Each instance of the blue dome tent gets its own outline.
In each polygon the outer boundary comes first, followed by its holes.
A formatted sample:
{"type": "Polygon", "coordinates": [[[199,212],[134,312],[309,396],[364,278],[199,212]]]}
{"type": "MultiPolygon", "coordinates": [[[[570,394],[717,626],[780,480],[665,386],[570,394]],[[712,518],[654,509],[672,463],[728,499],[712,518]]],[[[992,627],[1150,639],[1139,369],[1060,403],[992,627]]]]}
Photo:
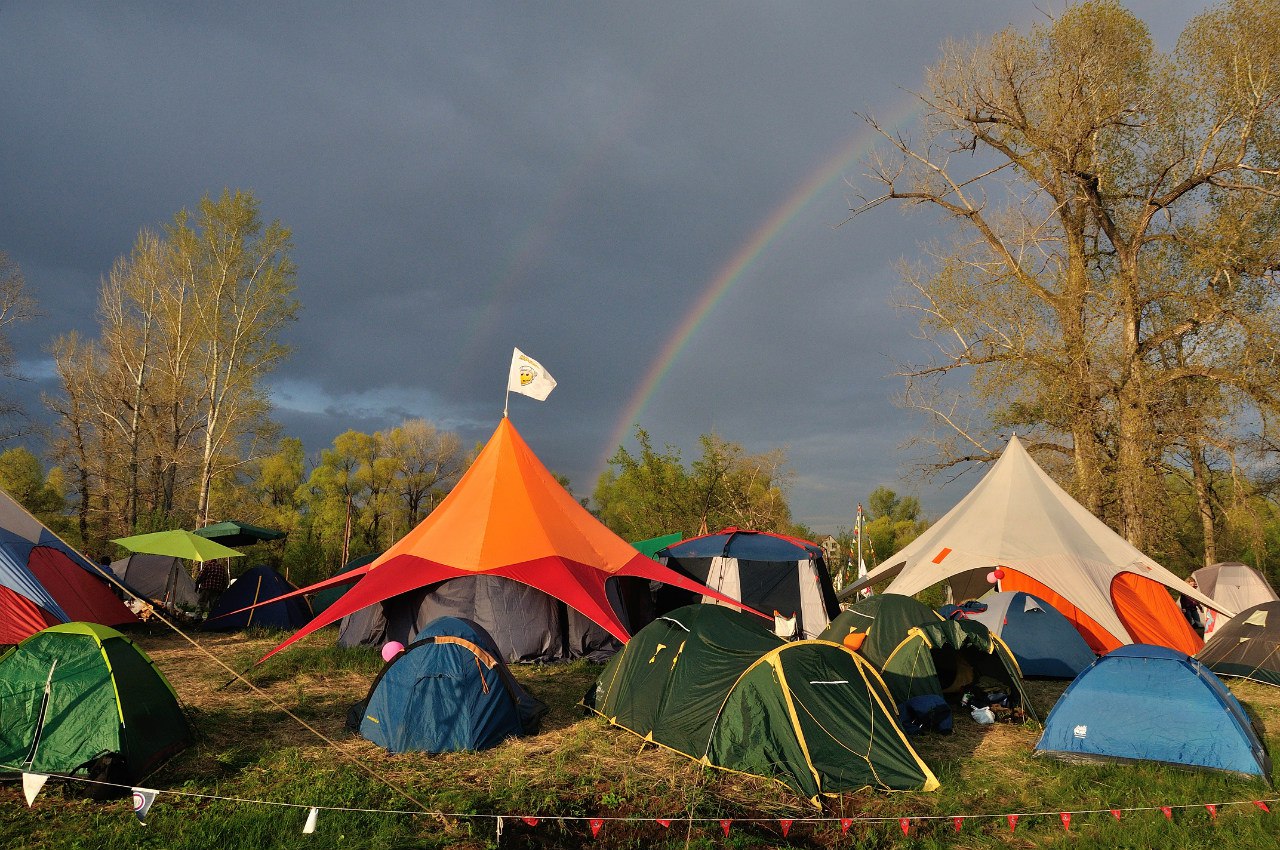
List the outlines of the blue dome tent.
{"type": "Polygon", "coordinates": [[[1229,690],[1208,668],[1177,650],[1151,645],[1125,645],[1098,659],[1069,686],[1051,712],[1035,751],[1070,760],[1145,760],[1266,777],[1270,774],[1271,760],[1243,708],[1229,690]]]}
{"type": "Polygon", "coordinates": [[[507,669],[492,638],[478,625],[462,618],[442,617],[429,624],[406,650],[387,664],[374,682],[365,701],[354,706],[347,722],[364,738],[392,752],[422,751],[430,753],[483,750],[497,745],[507,738],[534,733],[548,707],[522,689],[507,669]]]}
{"type": "Polygon", "coordinates": [[[971,604],[959,607],[966,618],[980,622],[1007,644],[1016,658],[1024,676],[1047,678],[1073,679],[1093,662],[1097,657],[1070,621],[1046,601],[1023,591],[990,592],[979,600],[986,610],[974,610],[978,607],[971,604]]]}

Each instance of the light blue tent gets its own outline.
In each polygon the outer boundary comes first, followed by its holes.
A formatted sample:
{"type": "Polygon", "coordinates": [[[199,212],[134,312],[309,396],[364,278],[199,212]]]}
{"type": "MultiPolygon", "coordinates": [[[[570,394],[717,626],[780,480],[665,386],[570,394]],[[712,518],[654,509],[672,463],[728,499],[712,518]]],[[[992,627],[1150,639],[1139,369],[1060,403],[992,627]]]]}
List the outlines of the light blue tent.
{"type": "Polygon", "coordinates": [[[1243,708],[1224,684],[1208,668],[1177,650],[1145,644],[1125,645],[1098,659],[1069,686],[1051,712],[1035,751],[1066,759],[1095,760],[1143,760],[1214,769],[1250,775],[1270,776],[1271,760],[1243,708]]]}
{"type": "Polygon", "coordinates": [[[510,737],[533,733],[548,707],[522,689],[507,669],[492,638],[478,625],[462,618],[444,617],[432,621],[409,647],[386,666],[372,685],[367,701],[354,707],[348,722],[364,738],[392,752],[422,751],[426,752],[477,751],[493,747],[510,737]]]}
{"type": "Polygon", "coordinates": [[[962,607],[967,618],[983,623],[994,634],[1002,638],[1012,651],[1024,676],[1050,678],[1073,679],[1096,659],[1095,654],[1069,620],[1047,602],[1022,591],[986,593],[979,602],[987,606],[983,612],[962,607]]]}

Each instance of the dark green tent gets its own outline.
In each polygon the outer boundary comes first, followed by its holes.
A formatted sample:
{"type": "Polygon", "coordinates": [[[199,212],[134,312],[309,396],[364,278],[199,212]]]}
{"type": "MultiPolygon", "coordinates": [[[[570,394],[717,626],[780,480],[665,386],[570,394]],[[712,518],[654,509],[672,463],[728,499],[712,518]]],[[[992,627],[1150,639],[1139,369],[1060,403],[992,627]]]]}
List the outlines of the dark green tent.
{"type": "Polygon", "coordinates": [[[28,638],[0,658],[0,770],[68,774],[103,753],[117,753],[124,757],[123,781],[138,781],[192,741],[190,729],[170,685],[141,648],[112,628],[90,623],[74,622],[50,627],[28,638]]]}
{"type": "Polygon", "coordinates": [[[901,704],[913,697],[929,694],[940,696],[955,695],[957,699],[970,686],[986,686],[1002,689],[1010,698],[1010,708],[1020,707],[1029,721],[1037,719],[1021,681],[1021,671],[1009,647],[982,624],[973,620],[942,620],[915,626],[884,663],[881,674],[896,703],[901,704]]]}
{"type": "Polygon", "coordinates": [[[933,790],[939,784],[897,725],[885,685],[867,662],[845,647],[817,639],[786,644],[755,618],[724,606],[694,605],[677,609],[646,626],[610,661],[584,703],[611,722],[645,739],[715,767],[775,779],[817,804],[819,796],[862,789],[933,790]]]}
{"type": "MultiPolygon", "coordinates": [[[[339,584],[328,587],[314,594],[311,598],[311,608],[313,616],[318,615],[344,595],[355,584],[355,579],[349,584],[339,584]]],[[[359,557],[350,561],[337,572],[334,576],[351,571],[370,563],[382,553],[379,552],[359,557]]]]}
{"type": "Polygon", "coordinates": [[[233,520],[227,520],[198,529],[193,533],[229,547],[240,547],[277,540],[285,537],[287,532],[253,525],[233,520]]]}
{"type": "Polygon", "coordinates": [[[941,620],[941,616],[926,605],[911,597],[892,593],[883,593],[860,599],[835,617],[818,638],[841,644],[850,633],[862,633],[866,635],[857,651],[880,671],[888,657],[907,636],[911,628],[918,625],[941,620]]]}

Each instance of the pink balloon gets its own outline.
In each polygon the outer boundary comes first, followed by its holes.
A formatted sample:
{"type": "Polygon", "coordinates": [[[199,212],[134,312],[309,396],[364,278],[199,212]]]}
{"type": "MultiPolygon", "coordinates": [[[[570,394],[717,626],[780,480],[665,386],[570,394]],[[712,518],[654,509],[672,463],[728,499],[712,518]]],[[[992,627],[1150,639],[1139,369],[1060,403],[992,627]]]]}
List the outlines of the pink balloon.
{"type": "Polygon", "coordinates": [[[389,662],[405,650],[404,645],[397,641],[392,641],[387,643],[382,647],[381,654],[384,661],[389,662]]]}
{"type": "Polygon", "coordinates": [[[989,583],[994,584],[1000,579],[997,575],[997,571],[992,571],[987,574],[986,579],[989,583]]]}

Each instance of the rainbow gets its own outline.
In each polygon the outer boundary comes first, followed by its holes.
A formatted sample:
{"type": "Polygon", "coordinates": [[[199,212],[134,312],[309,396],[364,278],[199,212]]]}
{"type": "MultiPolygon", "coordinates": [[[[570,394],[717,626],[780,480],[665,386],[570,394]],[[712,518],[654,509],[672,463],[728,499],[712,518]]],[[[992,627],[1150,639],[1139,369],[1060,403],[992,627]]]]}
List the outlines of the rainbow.
{"type": "MultiPolygon", "coordinates": [[[[707,316],[766,249],[810,202],[839,177],[853,161],[869,152],[880,137],[869,126],[846,140],[775,209],[764,219],[747,240],[715,275],[686,316],[673,331],[643,377],[608,438],[597,471],[607,468],[607,460],[625,440],[676,359],[707,316]]],[[[895,110],[891,121],[881,125],[888,129],[898,126],[915,114],[917,102],[911,97],[895,110]]]]}

